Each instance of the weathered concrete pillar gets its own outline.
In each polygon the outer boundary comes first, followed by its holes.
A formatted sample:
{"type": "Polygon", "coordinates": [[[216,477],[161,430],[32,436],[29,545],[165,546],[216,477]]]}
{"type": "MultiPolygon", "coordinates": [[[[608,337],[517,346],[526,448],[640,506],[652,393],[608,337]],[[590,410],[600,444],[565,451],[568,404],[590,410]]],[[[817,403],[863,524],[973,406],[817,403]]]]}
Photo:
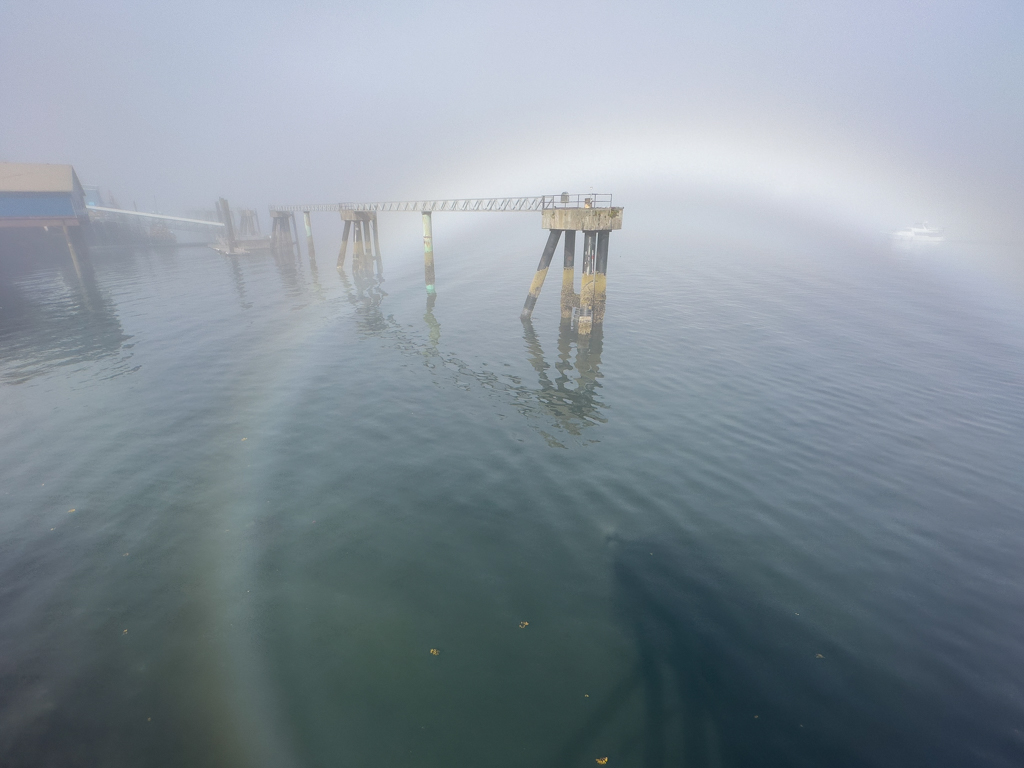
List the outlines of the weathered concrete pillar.
{"type": "Polygon", "coordinates": [[[574,289],[574,267],[576,230],[565,230],[562,285],[561,290],[561,318],[563,323],[571,322],[574,307],[579,306],[579,298],[574,289]]]}
{"type": "Polygon", "coordinates": [[[521,320],[529,320],[544,283],[549,266],[561,234],[561,230],[553,229],[549,231],[549,237],[544,249],[536,272],[531,284],[521,315],[521,320]]]}
{"type": "Polygon", "coordinates": [[[233,219],[227,199],[221,198],[219,200],[221,217],[225,228],[225,235],[229,253],[235,252],[235,235],[233,223],[233,219]]]}
{"type": "Polygon", "coordinates": [[[310,211],[303,211],[304,222],[307,239],[307,249],[308,255],[311,260],[315,259],[315,252],[311,226],[310,211]]]}
{"type": "Polygon", "coordinates": [[[351,221],[345,219],[344,224],[342,241],[339,252],[337,263],[337,269],[342,269],[346,258],[347,248],[351,227],[351,221]]]}
{"type": "Polygon", "coordinates": [[[603,324],[606,302],[606,277],[610,231],[599,231],[597,235],[597,243],[595,264],[594,287],[593,320],[595,324],[603,324]]]}
{"type": "Polygon", "coordinates": [[[364,268],[367,276],[372,278],[374,271],[374,260],[372,243],[371,222],[368,218],[362,221],[364,248],[364,268]]]}
{"type": "Polygon", "coordinates": [[[380,260],[381,258],[381,254],[379,244],[379,232],[376,212],[373,212],[372,217],[370,221],[373,233],[375,259],[380,260]]]}
{"type": "Polygon", "coordinates": [[[373,212],[371,223],[373,233],[374,249],[374,254],[377,267],[377,274],[378,278],[383,279],[383,269],[381,253],[379,243],[379,232],[376,212],[373,212]]]}
{"type": "Polygon", "coordinates": [[[584,231],[584,250],[581,280],[580,301],[580,313],[578,321],[578,330],[581,335],[588,335],[591,331],[593,323],[593,314],[595,287],[594,273],[596,258],[596,249],[597,231],[584,231]]]}
{"type": "Polygon", "coordinates": [[[364,259],[365,257],[363,239],[363,222],[358,219],[354,221],[353,263],[353,273],[360,272],[364,269],[364,259]]]}
{"type": "Polygon", "coordinates": [[[424,246],[424,256],[425,284],[427,293],[432,294],[436,292],[435,285],[435,281],[434,258],[432,240],[432,220],[430,211],[422,211],[424,246]]]}

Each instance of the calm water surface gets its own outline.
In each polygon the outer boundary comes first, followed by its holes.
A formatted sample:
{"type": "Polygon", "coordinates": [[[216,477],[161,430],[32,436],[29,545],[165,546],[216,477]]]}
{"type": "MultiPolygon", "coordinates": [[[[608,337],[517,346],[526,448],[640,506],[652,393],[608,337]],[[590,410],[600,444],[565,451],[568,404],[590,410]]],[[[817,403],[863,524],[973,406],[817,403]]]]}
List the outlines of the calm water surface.
{"type": "Polygon", "coordinates": [[[884,246],[808,235],[775,246],[680,239],[640,227],[612,235],[606,329],[586,344],[558,325],[557,285],[548,285],[530,326],[517,317],[545,235],[531,218],[482,218],[456,224],[435,221],[439,294],[425,298],[416,220],[382,219],[384,282],[337,269],[327,242],[318,257],[223,256],[203,248],[130,252],[94,249],[79,278],[62,258],[5,253],[0,262],[0,764],[7,766],[591,766],[607,756],[609,766],[1020,766],[1024,753],[1024,309],[936,254],[893,254],[884,246]]]}

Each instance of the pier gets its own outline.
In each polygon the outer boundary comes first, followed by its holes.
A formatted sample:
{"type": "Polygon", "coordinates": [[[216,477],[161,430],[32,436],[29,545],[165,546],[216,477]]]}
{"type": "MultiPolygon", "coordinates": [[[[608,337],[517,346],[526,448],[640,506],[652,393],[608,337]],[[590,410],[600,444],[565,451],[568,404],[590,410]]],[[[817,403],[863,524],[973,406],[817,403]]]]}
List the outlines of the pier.
{"type": "Polygon", "coordinates": [[[338,212],[344,224],[337,265],[340,270],[345,262],[350,238],[353,246],[353,257],[360,265],[372,255],[379,268],[381,258],[377,220],[378,212],[419,212],[422,218],[424,253],[424,282],[428,296],[436,293],[432,215],[436,212],[541,212],[541,227],[550,231],[520,316],[522,320],[529,321],[544,283],[557,246],[564,232],[563,268],[560,304],[562,322],[577,325],[580,334],[588,335],[594,326],[601,326],[605,316],[609,237],[611,231],[621,229],[623,208],[612,206],[612,195],[608,194],[564,194],[535,196],[286,205],[270,205],[271,216],[275,222],[291,217],[291,226],[283,224],[278,231],[282,236],[279,245],[290,244],[295,212],[303,214],[309,253],[314,253],[313,237],[310,214],[314,212],[338,212]],[[580,292],[575,291],[576,232],[582,232],[584,237],[580,292]]]}

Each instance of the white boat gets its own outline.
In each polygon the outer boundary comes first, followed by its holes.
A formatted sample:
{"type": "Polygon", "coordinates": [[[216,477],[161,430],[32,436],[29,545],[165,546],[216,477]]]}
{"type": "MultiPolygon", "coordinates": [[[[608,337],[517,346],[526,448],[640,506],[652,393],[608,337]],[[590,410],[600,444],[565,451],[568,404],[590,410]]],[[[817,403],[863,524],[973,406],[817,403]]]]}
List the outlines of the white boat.
{"type": "Polygon", "coordinates": [[[918,243],[923,244],[931,244],[943,242],[944,238],[941,230],[930,227],[925,223],[919,223],[905,229],[892,233],[892,237],[894,241],[902,244],[918,243]]]}

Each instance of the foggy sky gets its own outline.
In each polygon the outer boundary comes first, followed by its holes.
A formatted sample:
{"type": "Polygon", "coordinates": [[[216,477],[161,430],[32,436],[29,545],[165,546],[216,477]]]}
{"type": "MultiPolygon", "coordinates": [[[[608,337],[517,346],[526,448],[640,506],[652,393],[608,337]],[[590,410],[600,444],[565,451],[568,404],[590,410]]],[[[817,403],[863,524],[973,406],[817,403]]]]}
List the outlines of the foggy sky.
{"type": "Polygon", "coordinates": [[[81,178],[152,210],[154,196],[165,212],[206,205],[219,195],[250,204],[610,190],[623,205],[654,191],[699,191],[769,201],[871,231],[926,220],[962,236],[1024,241],[1024,3],[875,1],[648,3],[596,2],[402,2],[380,3],[197,2],[145,3],[4,0],[0,7],[0,160],[73,163],[81,178]]]}

